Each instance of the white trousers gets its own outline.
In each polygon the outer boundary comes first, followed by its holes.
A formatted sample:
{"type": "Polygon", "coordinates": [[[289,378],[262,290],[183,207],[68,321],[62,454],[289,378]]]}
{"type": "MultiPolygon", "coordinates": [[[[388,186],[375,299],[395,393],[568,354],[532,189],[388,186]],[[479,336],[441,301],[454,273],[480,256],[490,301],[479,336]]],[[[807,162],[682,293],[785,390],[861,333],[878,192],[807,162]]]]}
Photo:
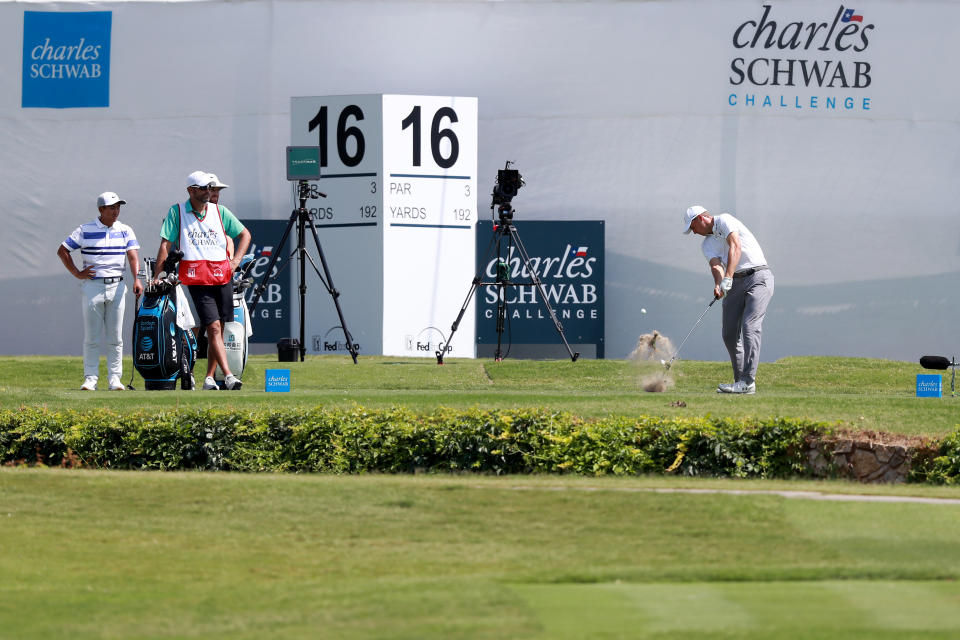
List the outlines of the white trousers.
{"type": "Polygon", "coordinates": [[[107,284],[101,279],[83,280],[82,286],[84,327],[85,331],[83,354],[85,376],[98,376],[101,336],[105,340],[108,377],[122,377],[122,354],[123,344],[122,340],[123,318],[127,288],[123,281],[107,284]]]}

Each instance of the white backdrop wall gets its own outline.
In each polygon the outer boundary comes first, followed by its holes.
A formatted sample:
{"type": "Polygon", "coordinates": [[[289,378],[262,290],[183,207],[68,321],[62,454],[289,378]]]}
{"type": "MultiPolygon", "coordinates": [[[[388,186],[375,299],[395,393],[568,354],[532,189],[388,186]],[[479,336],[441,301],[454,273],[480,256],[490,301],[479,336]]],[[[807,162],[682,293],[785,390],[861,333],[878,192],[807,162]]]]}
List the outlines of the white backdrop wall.
{"type": "MultiPolygon", "coordinates": [[[[70,230],[96,215],[95,194],[114,189],[129,202],[120,215],[137,231],[145,255],[155,255],[161,218],[170,204],[185,197],[184,177],[197,167],[214,172],[231,185],[221,200],[242,218],[287,218],[292,201],[284,167],[291,96],[384,93],[479,97],[479,189],[484,194],[506,159],[514,161],[527,182],[514,201],[520,233],[524,219],[605,219],[607,223],[607,356],[627,356],[640,334],[653,329],[682,338],[708,301],[712,284],[696,240],[679,232],[680,212],[692,203],[735,214],[753,229],[775,271],[777,288],[765,326],[763,360],[802,354],[860,355],[912,360],[925,352],[954,353],[960,288],[960,233],[956,224],[960,194],[960,89],[953,80],[954,43],[960,3],[879,1],[856,5],[858,21],[842,22],[839,2],[758,0],[595,2],[250,1],[246,2],[0,2],[0,184],[5,251],[0,252],[0,353],[81,353],[79,290],[54,253],[70,230]],[[24,11],[112,11],[109,107],[56,109],[21,107],[24,11]],[[815,63],[829,74],[807,87],[801,72],[815,63]]],[[[725,359],[716,312],[684,347],[686,358],[725,359]]],[[[451,315],[463,301],[450,299],[451,315]]]]}

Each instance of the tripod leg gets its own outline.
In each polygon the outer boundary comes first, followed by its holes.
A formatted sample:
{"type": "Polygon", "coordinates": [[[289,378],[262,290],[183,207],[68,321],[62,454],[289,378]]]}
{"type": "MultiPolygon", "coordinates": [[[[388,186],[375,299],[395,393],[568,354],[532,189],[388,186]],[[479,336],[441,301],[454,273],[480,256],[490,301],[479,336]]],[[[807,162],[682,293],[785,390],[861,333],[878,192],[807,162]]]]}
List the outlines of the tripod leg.
{"type": "MultiPolygon", "coordinates": [[[[481,271],[476,274],[462,306],[454,322],[451,327],[451,333],[446,342],[445,347],[451,343],[455,334],[471,300],[478,287],[482,284],[482,266],[481,271]]],[[[499,235],[495,232],[487,246],[485,257],[488,259],[494,246],[494,242],[498,240],[499,235]]],[[[443,349],[439,349],[435,354],[439,365],[443,365],[443,349]]],[[[499,243],[497,245],[499,254],[499,243]]]]}
{"type": "Polygon", "coordinates": [[[576,361],[579,356],[578,352],[573,352],[566,338],[562,325],[550,305],[540,279],[531,266],[529,258],[525,248],[520,239],[517,229],[512,225],[509,226],[510,233],[517,247],[524,264],[531,275],[531,279],[535,286],[547,311],[565,346],[572,361],[576,361]]]}
{"type": "Polygon", "coordinates": [[[299,267],[299,341],[300,361],[303,362],[305,358],[305,301],[307,288],[305,276],[305,271],[307,255],[305,249],[305,224],[304,219],[310,220],[312,225],[312,220],[304,207],[299,210],[298,233],[298,245],[302,250],[298,251],[299,267]]]}
{"type": "Polygon", "coordinates": [[[497,309],[496,330],[498,338],[494,359],[497,363],[503,361],[502,348],[502,337],[504,330],[506,311],[506,286],[502,283],[498,283],[498,302],[497,309]]]}
{"type": "Polygon", "coordinates": [[[278,244],[277,244],[265,271],[261,283],[255,288],[253,297],[248,307],[248,312],[252,315],[267,285],[272,277],[274,267],[285,245],[294,223],[298,217],[298,211],[295,209],[290,218],[278,244]]]}
{"type": "MultiPolygon", "coordinates": [[[[312,218],[307,217],[313,237],[315,242],[330,294],[333,299],[339,320],[345,336],[348,350],[355,365],[357,362],[358,352],[352,336],[347,327],[339,301],[340,292],[335,289],[316,228],[313,222],[312,218]]],[[[302,331],[303,323],[301,315],[301,333],[302,331]]]]}
{"type": "Polygon", "coordinates": [[[451,332],[445,343],[441,347],[435,354],[439,365],[443,365],[443,358],[446,347],[451,343],[470,302],[477,288],[482,283],[478,274],[474,279],[456,319],[451,326],[451,332]]]}

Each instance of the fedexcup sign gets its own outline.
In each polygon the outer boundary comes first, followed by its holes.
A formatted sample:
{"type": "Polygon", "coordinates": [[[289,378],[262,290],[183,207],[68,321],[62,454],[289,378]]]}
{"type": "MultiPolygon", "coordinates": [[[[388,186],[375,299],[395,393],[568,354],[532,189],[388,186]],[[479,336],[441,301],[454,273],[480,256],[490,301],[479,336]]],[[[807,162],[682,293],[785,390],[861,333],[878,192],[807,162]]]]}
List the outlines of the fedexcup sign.
{"type": "Polygon", "coordinates": [[[809,112],[862,112],[871,110],[871,97],[867,92],[872,82],[873,68],[866,54],[875,25],[866,21],[864,13],[840,4],[832,18],[803,20],[781,17],[768,3],[761,7],[760,15],[738,23],[732,34],[732,44],[737,53],[730,63],[728,80],[733,90],[727,96],[727,105],[739,110],[809,112]]]}
{"type": "Polygon", "coordinates": [[[77,107],[109,107],[109,93],[110,51],[112,12],[46,12],[24,11],[24,23],[22,68],[22,107],[72,108],[77,107]]]}

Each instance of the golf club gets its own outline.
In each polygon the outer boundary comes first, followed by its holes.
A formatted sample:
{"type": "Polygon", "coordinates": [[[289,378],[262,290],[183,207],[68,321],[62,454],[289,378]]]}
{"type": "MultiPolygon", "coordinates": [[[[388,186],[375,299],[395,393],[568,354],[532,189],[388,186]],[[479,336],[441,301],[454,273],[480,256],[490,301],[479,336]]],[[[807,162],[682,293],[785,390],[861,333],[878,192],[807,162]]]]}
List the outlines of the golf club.
{"type": "Polygon", "coordinates": [[[686,341],[701,322],[704,317],[711,307],[719,298],[713,298],[681,343],[668,363],[661,360],[661,364],[665,365],[666,370],[669,370],[673,363],[677,358],[686,341]]]}

